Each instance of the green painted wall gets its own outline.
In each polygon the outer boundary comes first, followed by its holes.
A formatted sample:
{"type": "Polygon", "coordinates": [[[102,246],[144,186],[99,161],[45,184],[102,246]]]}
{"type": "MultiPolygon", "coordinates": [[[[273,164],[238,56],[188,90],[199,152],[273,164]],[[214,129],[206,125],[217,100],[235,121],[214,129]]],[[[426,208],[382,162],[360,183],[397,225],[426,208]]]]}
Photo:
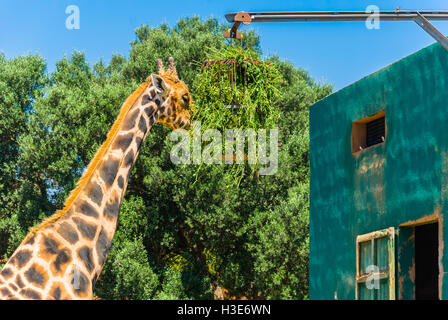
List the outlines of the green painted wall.
{"type": "MultiPolygon", "coordinates": [[[[448,52],[437,43],[417,52],[337,92],[310,107],[310,146],[311,170],[310,203],[310,299],[334,299],[336,293],[338,299],[355,299],[356,247],[356,236],[385,228],[392,227],[436,213],[440,214],[441,222],[448,208],[448,52]],[[363,151],[357,157],[351,154],[351,136],[352,122],[376,113],[385,108],[387,131],[386,142],[363,151]]],[[[404,299],[414,297],[410,291],[412,281],[408,268],[412,259],[403,256],[397,278],[401,278],[401,289],[397,279],[397,295],[404,299]]],[[[442,248],[439,267],[442,274],[441,297],[448,300],[448,276],[443,270],[448,271],[448,245],[442,248]]],[[[408,245],[405,240],[411,236],[405,229],[401,229],[397,241],[397,247],[408,245]]],[[[444,241],[448,237],[447,218],[442,225],[444,241]]]]}

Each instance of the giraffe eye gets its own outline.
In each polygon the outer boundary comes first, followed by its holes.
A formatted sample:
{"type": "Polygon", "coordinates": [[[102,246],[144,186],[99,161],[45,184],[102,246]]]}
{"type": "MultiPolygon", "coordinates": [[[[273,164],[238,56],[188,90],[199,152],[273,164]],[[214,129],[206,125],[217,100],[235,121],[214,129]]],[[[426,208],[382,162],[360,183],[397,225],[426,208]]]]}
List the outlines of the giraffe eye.
{"type": "Polygon", "coordinates": [[[184,95],[183,94],[182,99],[185,103],[188,103],[189,102],[189,98],[188,95],[184,95]]]}

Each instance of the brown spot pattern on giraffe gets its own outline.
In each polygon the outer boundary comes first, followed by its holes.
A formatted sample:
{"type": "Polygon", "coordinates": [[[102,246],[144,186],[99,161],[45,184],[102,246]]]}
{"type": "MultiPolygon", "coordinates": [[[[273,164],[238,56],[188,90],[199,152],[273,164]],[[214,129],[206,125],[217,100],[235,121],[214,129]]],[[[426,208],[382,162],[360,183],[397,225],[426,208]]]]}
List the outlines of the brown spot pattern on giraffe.
{"type": "Polygon", "coordinates": [[[19,273],[16,277],[15,282],[18,286],[18,287],[22,289],[24,286],[23,280],[22,279],[19,273]]]}
{"type": "Polygon", "coordinates": [[[98,260],[100,264],[104,264],[105,260],[106,260],[107,254],[111,245],[111,241],[108,237],[104,230],[105,229],[101,229],[96,246],[96,251],[98,258],[98,260]]]}
{"type": "Polygon", "coordinates": [[[97,226],[89,223],[82,219],[77,217],[73,217],[72,219],[76,225],[82,236],[89,240],[93,240],[95,236],[97,228],[97,226]]]}
{"type": "Polygon", "coordinates": [[[77,231],[68,223],[66,222],[62,222],[59,227],[57,232],[66,240],[70,243],[73,244],[75,244],[79,239],[77,231]]]}
{"type": "Polygon", "coordinates": [[[95,203],[99,206],[101,205],[103,197],[103,193],[101,188],[99,184],[94,182],[90,184],[88,192],[88,197],[95,203]]]}
{"type": "Polygon", "coordinates": [[[117,183],[120,189],[123,189],[124,185],[124,180],[123,176],[119,176],[118,181],[117,179],[117,183]]]}
{"type": "Polygon", "coordinates": [[[48,279],[48,276],[45,271],[43,267],[35,263],[24,273],[24,275],[28,282],[32,283],[31,284],[41,288],[45,288],[46,283],[48,279]]]}
{"type": "Polygon", "coordinates": [[[139,114],[139,110],[134,110],[131,114],[126,117],[123,124],[123,130],[127,131],[135,127],[137,117],[139,114]]]}
{"type": "Polygon", "coordinates": [[[118,171],[119,165],[119,161],[114,159],[111,157],[105,161],[100,170],[100,175],[101,177],[108,187],[111,187],[114,181],[118,171]]]}
{"type": "Polygon", "coordinates": [[[130,144],[131,144],[134,135],[132,133],[128,133],[128,134],[118,136],[115,142],[113,143],[112,148],[115,149],[122,149],[122,151],[126,151],[130,144]]]}
{"type": "Polygon", "coordinates": [[[112,220],[113,220],[117,218],[120,210],[120,202],[118,197],[116,197],[108,203],[106,205],[104,211],[104,215],[107,219],[112,220]]]}
{"type": "Polygon", "coordinates": [[[4,268],[0,273],[0,275],[5,279],[3,280],[7,280],[13,276],[13,274],[10,268],[8,267],[4,268]]]}
{"type": "Polygon", "coordinates": [[[42,243],[42,248],[39,252],[39,256],[45,258],[49,263],[51,272],[55,275],[61,275],[65,272],[65,267],[72,261],[71,252],[68,248],[61,244],[57,241],[53,239],[45,236],[42,240],[43,244],[42,243]]]}
{"type": "Polygon", "coordinates": [[[140,116],[140,117],[138,126],[141,131],[145,134],[146,134],[147,130],[147,126],[146,121],[143,115],[140,116]]]}
{"type": "Polygon", "coordinates": [[[80,258],[89,272],[92,272],[94,265],[93,261],[92,252],[90,248],[86,246],[84,246],[80,248],[77,253],[79,258],[80,258]]]}
{"type": "Polygon", "coordinates": [[[146,95],[143,95],[141,103],[142,106],[143,104],[143,106],[149,103],[151,100],[150,96],[148,94],[144,94],[146,95]]]}
{"type": "Polygon", "coordinates": [[[78,212],[91,217],[98,218],[98,213],[95,208],[85,201],[82,201],[78,207],[77,206],[77,210],[78,212]]]}
{"type": "Polygon", "coordinates": [[[125,155],[124,163],[125,167],[128,167],[132,165],[134,161],[134,154],[133,150],[130,150],[126,156],[125,155]]]}
{"type": "Polygon", "coordinates": [[[16,266],[16,267],[21,268],[29,261],[32,255],[32,252],[29,250],[25,249],[17,252],[11,259],[11,263],[16,266]]]}
{"type": "Polygon", "coordinates": [[[41,295],[37,291],[30,289],[24,289],[20,291],[20,294],[25,297],[29,299],[40,300],[41,300],[41,295]]]}
{"type": "Polygon", "coordinates": [[[144,110],[144,112],[148,115],[146,116],[150,117],[152,116],[154,112],[154,107],[152,106],[148,106],[150,107],[146,107],[144,110]]]}

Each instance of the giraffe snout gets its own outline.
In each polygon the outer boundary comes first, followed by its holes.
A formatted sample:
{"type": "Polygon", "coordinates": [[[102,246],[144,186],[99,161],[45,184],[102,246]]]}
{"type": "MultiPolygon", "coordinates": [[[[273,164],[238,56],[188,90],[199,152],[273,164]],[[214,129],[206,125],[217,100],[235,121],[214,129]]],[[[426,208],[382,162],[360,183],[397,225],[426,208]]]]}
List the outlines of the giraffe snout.
{"type": "Polygon", "coordinates": [[[188,119],[184,122],[183,126],[180,127],[184,129],[186,130],[189,130],[191,127],[191,123],[190,119],[188,119]]]}

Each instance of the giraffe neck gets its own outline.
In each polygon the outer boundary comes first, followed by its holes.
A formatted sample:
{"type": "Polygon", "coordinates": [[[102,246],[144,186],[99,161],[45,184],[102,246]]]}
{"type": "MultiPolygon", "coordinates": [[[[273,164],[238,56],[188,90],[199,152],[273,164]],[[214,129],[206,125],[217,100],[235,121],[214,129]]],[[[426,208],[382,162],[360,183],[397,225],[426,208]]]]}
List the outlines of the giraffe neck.
{"type": "Polygon", "coordinates": [[[0,273],[0,298],[38,299],[55,298],[92,298],[93,287],[105,263],[115,231],[121,205],[132,169],[144,140],[153,125],[159,118],[160,110],[166,103],[153,87],[149,86],[143,90],[129,110],[123,115],[116,133],[108,140],[100,159],[91,160],[97,162],[94,168],[87,168],[91,171],[80,186],[75,198],[71,199],[63,215],[52,218],[27,237],[15,252],[0,273]]]}
{"type": "Polygon", "coordinates": [[[90,275],[89,279],[95,281],[103,268],[115,231],[120,209],[132,170],[144,141],[154,123],[158,120],[162,99],[156,92],[154,87],[150,87],[140,97],[124,118],[121,126],[115,137],[111,142],[110,146],[96,170],[80,195],[74,202],[66,217],[74,222],[81,233],[88,242],[85,246],[78,250],[80,258],[90,275]]]}

